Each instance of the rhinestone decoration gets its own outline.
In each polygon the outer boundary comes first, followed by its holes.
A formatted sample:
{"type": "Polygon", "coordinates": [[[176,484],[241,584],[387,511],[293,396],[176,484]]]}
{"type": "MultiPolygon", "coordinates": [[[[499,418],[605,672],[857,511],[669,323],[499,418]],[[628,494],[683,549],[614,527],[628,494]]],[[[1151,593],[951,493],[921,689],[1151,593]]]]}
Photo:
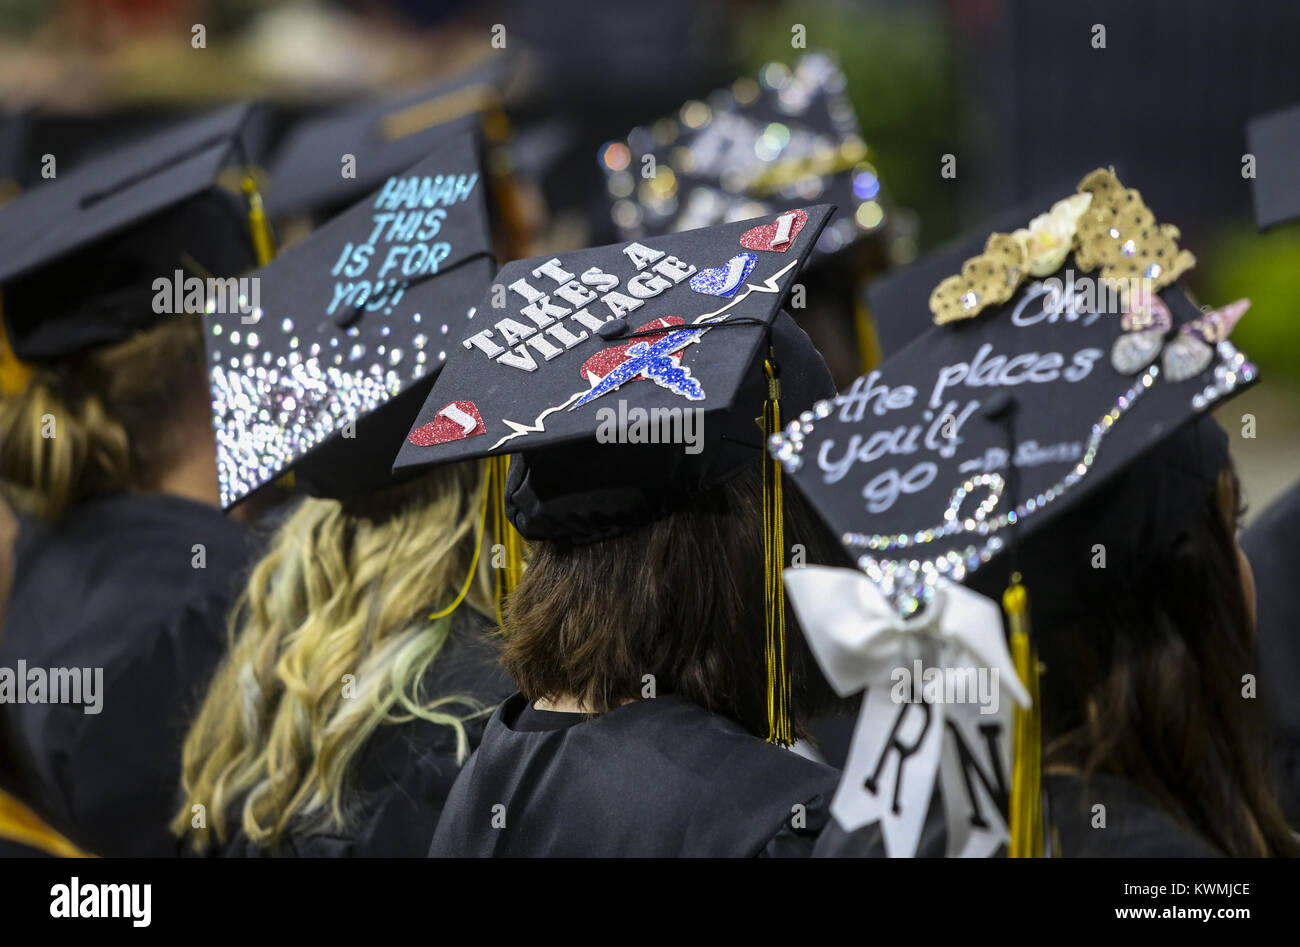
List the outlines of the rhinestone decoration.
{"type": "MultiPolygon", "coordinates": [[[[857,565],[880,589],[902,617],[909,617],[924,609],[933,598],[935,584],[940,577],[959,582],[999,552],[1005,543],[996,533],[1044,509],[1078,485],[1091,470],[1106,435],[1161,375],[1160,365],[1151,365],[1092,426],[1082,459],[1052,486],[997,516],[992,515],[1005,489],[1005,479],[994,471],[968,478],[953,491],[941,524],[910,533],[868,535],[846,531],[839,538],[846,547],[870,550],[857,558],[857,565]],[[971,544],[927,558],[897,559],[899,552],[965,533],[977,538],[971,544]],[[964,503],[985,488],[988,492],[968,517],[960,515],[964,503]]],[[[1230,341],[1222,340],[1216,348],[1220,361],[1214,369],[1214,381],[1192,397],[1192,408],[1202,412],[1243,384],[1255,380],[1256,368],[1230,341]]],[[[822,400],[782,432],[769,437],[768,448],[790,474],[802,467],[801,453],[807,435],[812,433],[816,421],[830,416],[834,403],[822,400]]]]}
{"type": "MultiPolygon", "coordinates": [[[[371,350],[358,338],[360,331],[354,325],[345,333],[305,345],[295,335],[278,342],[260,338],[256,332],[225,329],[217,322],[210,332],[239,349],[228,355],[219,350],[211,351],[210,383],[217,450],[219,485],[223,506],[227,506],[282,474],[307,451],[334,435],[345,422],[363,417],[402,392],[404,386],[424,376],[434,366],[427,351],[429,336],[418,332],[407,348],[376,346],[371,350]]],[[[276,324],[286,335],[294,330],[294,320],[285,317],[276,324]]]]}
{"type": "Polygon", "coordinates": [[[403,382],[398,372],[374,366],[365,371],[344,371],[332,366],[323,368],[318,359],[291,360],[287,371],[258,368],[251,372],[214,367],[211,374],[220,492],[226,505],[278,476],[301,455],[334,434],[347,420],[361,418],[401,392],[403,382]]]}

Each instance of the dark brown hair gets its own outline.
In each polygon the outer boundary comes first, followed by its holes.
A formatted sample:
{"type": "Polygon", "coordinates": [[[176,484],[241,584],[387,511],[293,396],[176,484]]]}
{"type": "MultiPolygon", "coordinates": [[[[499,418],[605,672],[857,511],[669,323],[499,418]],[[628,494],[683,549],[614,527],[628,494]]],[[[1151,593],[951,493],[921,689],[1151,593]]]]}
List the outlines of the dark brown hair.
{"type": "Polygon", "coordinates": [[[1042,681],[1047,765],[1088,775],[1098,771],[1125,779],[1149,793],[1169,814],[1228,856],[1293,855],[1296,845],[1276,799],[1268,758],[1268,728],[1260,702],[1243,695],[1243,675],[1258,673],[1257,649],[1233,533],[1240,487],[1230,464],[1220,477],[1218,493],[1211,495],[1171,550],[1127,588],[1095,600],[1087,616],[1036,635],[1047,672],[1042,681]]]}
{"type": "MultiPolygon", "coordinates": [[[[735,721],[754,735],[767,735],[762,490],[758,463],[752,469],[699,496],[688,508],[614,538],[583,545],[543,541],[532,544],[529,565],[506,610],[504,664],[528,699],[574,696],[588,712],[602,713],[642,696],[644,674],[654,675],[656,694],[673,693],[735,721]]],[[[786,649],[792,684],[791,720],[797,732],[810,715],[832,704],[834,697],[815,665],[791,610],[786,610],[786,649]]],[[[842,549],[793,488],[784,490],[786,555],[801,545],[805,563],[843,564],[842,549]]]]}

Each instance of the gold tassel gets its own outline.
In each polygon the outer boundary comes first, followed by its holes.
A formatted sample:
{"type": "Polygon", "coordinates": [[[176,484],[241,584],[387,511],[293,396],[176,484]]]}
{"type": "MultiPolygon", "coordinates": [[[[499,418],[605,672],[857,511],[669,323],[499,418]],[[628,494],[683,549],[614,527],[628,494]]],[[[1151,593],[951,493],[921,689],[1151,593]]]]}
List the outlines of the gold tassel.
{"type": "MultiPolygon", "coordinates": [[[[493,491],[491,485],[491,469],[492,460],[487,460],[489,476],[484,486],[479,522],[475,535],[475,544],[466,578],[454,600],[447,606],[429,615],[429,621],[436,621],[451,614],[460,606],[467,596],[477,575],[478,565],[482,548],[489,508],[493,506],[493,491]]],[[[498,620],[500,617],[500,608],[498,600],[498,620]]]]}
{"type": "Polygon", "coordinates": [[[1030,638],[1029,599],[1018,572],[1014,572],[1003,596],[1003,605],[1011,629],[1010,646],[1015,669],[1030,697],[1031,706],[1027,709],[1016,706],[1013,712],[1013,762],[1010,800],[1008,856],[1016,858],[1041,857],[1043,853],[1043,839],[1041,781],[1041,716],[1039,696],[1039,673],[1037,657],[1030,638]]]}
{"type": "Polygon", "coordinates": [[[498,624],[503,626],[503,603],[516,587],[522,572],[523,539],[507,518],[505,507],[505,489],[509,463],[509,455],[499,455],[489,459],[489,483],[493,528],[493,549],[496,592],[496,604],[498,624]],[[499,566],[496,560],[498,553],[502,556],[499,566]]]}
{"type": "Polygon", "coordinates": [[[31,366],[17,357],[14,353],[8,339],[3,316],[3,299],[0,295],[0,396],[7,397],[17,396],[24,391],[32,372],[31,366]]]}
{"type": "MultiPolygon", "coordinates": [[[[785,632],[785,597],[782,579],[785,546],[782,485],[784,473],[778,460],[765,456],[762,462],[763,520],[765,574],[764,581],[766,639],[768,742],[787,747],[793,742],[792,729],[789,716],[790,682],[786,663],[785,632]]],[[[780,385],[769,349],[769,358],[765,361],[764,370],[768,380],[768,397],[765,401],[762,422],[764,443],[780,429],[780,385]]]]}
{"type": "Polygon", "coordinates": [[[265,266],[275,256],[275,244],[270,225],[265,213],[261,196],[254,177],[246,173],[241,182],[242,189],[248,199],[248,210],[250,233],[258,266],[265,266]]]}

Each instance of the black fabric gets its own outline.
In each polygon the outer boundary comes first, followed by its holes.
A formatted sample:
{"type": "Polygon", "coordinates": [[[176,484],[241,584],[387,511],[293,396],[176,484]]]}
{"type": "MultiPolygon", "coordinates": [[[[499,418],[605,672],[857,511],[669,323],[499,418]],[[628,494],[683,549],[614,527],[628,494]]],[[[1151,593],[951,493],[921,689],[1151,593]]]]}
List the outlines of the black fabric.
{"type": "MultiPolygon", "coordinates": [[[[598,716],[555,729],[532,731],[515,729],[526,700],[515,694],[493,715],[479,749],[463,770],[450,795],[429,852],[431,857],[489,856],[566,857],[800,857],[808,855],[825,822],[838,772],[750,735],[731,722],[672,694],[635,702],[598,716]],[[502,815],[505,827],[493,827],[502,815]]],[[[526,726],[537,726],[538,715],[533,714],[526,726]]]]}
{"type": "MultiPolygon", "coordinates": [[[[512,460],[506,490],[506,513],[522,536],[530,540],[561,539],[576,543],[589,543],[630,531],[689,505],[697,496],[751,467],[763,456],[762,430],[754,420],[761,417],[768,387],[764,373],[765,348],[760,347],[740,384],[731,411],[717,413],[703,431],[702,451],[690,455],[678,444],[570,444],[550,451],[526,452],[512,460]]],[[[835,393],[829,370],[807,336],[787,313],[781,312],[772,325],[772,344],[781,372],[781,406],[788,419],[835,393]]]]}
{"type": "MultiPolygon", "coordinates": [[[[881,825],[877,822],[862,826],[850,832],[846,830],[832,817],[818,839],[812,857],[823,858],[883,858],[887,856],[881,825]]],[[[946,833],[945,818],[940,788],[937,784],[921,832],[914,858],[940,858],[946,855],[946,833]]]]}
{"type": "MultiPolygon", "coordinates": [[[[1153,446],[1097,490],[1066,510],[1044,531],[1029,535],[1018,549],[1014,567],[1020,571],[1037,621],[1057,622],[1089,614],[1100,597],[1127,591],[1174,546],[1193,519],[1201,515],[1230,454],[1227,434],[1212,416],[1206,415],[1189,422],[1153,446]],[[1092,567],[1097,544],[1105,547],[1106,568],[1092,567]]],[[[1005,556],[975,574],[968,584],[996,600],[1007,583],[1012,564],[1005,556]]]]}
{"type": "Polygon", "coordinates": [[[1297,539],[1300,535],[1300,484],[1296,484],[1260,514],[1240,540],[1250,562],[1255,579],[1260,688],[1275,728],[1279,789],[1286,815],[1293,826],[1300,826],[1300,693],[1294,685],[1300,674],[1300,597],[1295,586],[1300,575],[1300,556],[1297,552],[1297,539]]]}
{"type": "Polygon", "coordinates": [[[479,127],[484,111],[497,105],[504,66],[500,56],[492,56],[489,62],[450,82],[307,117],[292,126],[277,145],[270,163],[270,182],[266,196],[267,212],[276,217],[308,212],[320,220],[362,199],[385,179],[418,161],[458,134],[479,127]],[[341,160],[344,155],[353,156],[352,175],[344,176],[341,160]]]}
{"type": "MultiPolygon", "coordinates": [[[[1179,824],[1140,789],[1127,782],[1104,774],[1094,774],[1088,782],[1075,775],[1051,774],[1044,777],[1044,790],[1047,801],[1045,816],[1047,840],[1053,855],[1070,858],[1091,857],[1156,858],[1183,857],[1213,857],[1219,854],[1211,845],[1179,824]],[[1092,809],[1098,804],[1105,806],[1105,827],[1093,827],[1099,816],[1092,809]]],[[[878,822],[847,832],[832,818],[815,845],[814,858],[875,858],[887,855],[878,822]]],[[[943,807],[937,786],[918,842],[917,857],[944,857],[946,842],[943,807]]]]}
{"type": "Polygon", "coordinates": [[[1094,774],[1088,781],[1076,775],[1050,774],[1044,777],[1044,786],[1050,803],[1045,818],[1058,853],[1064,857],[1184,858],[1216,856],[1220,854],[1207,842],[1162,810],[1148,794],[1124,780],[1103,774],[1094,774]],[[1098,805],[1104,806],[1105,827],[1099,825],[1103,810],[1093,811],[1098,805]]]}
{"type": "Polygon", "coordinates": [[[1246,129],[1248,153],[1254,155],[1257,163],[1252,188],[1255,218],[1259,229],[1264,230],[1300,217],[1300,103],[1285,109],[1252,119],[1246,129]]]}
{"type": "Polygon", "coordinates": [[[123,495],[82,503],[53,526],[22,517],[13,590],[0,649],[0,667],[83,668],[103,668],[100,713],[87,715],[79,704],[10,703],[0,706],[0,726],[22,783],[32,795],[23,800],[81,848],[105,856],[170,855],[175,849],[167,825],[175,811],[181,742],[226,641],[226,615],[251,554],[245,529],[213,509],[176,497],[123,495]],[[193,568],[196,544],[203,544],[206,568],[193,568]]]}
{"type": "MultiPolygon", "coordinates": [[[[305,835],[290,831],[276,851],[252,841],[240,830],[217,854],[227,857],[266,857],[275,854],[286,857],[425,857],[445,801],[460,770],[454,729],[420,720],[381,726],[358,755],[348,791],[348,824],[343,832],[305,835]]],[[[496,625],[464,605],[454,615],[451,635],[423,680],[423,695],[429,699],[450,696],[469,698],[484,710],[464,723],[470,751],[478,746],[492,710],[513,691],[513,684],[499,665],[498,646],[490,637],[496,625]]],[[[468,713],[468,707],[457,704],[444,709],[455,714],[468,713]]]]}
{"type": "Polygon", "coordinates": [[[126,338],[139,329],[168,316],[154,307],[155,279],[173,279],[178,268],[188,277],[232,277],[256,265],[246,198],[217,184],[221,172],[256,159],[248,152],[251,130],[264,116],[259,108],[245,104],[221,109],[105,153],[25,193],[0,209],[0,281],[5,293],[5,321],[12,347],[19,359],[55,359],[126,338]]]}

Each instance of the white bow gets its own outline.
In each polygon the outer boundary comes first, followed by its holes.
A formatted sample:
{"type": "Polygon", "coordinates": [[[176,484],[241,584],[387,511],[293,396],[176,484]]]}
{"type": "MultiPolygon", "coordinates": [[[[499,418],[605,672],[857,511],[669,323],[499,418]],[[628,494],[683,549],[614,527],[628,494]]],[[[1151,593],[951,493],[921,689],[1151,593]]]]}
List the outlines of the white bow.
{"type": "Polygon", "coordinates": [[[831,811],[846,832],[879,820],[888,855],[909,857],[915,854],[942,759],[949,856],[989,856],[1007,836],[1004,807],[1010,784],[1011,709],[1000,698],[1004,686],[1015,703],[1028,707],[1030,698],[1016,674],[1004,640],[1000,609],[993,601],[949,580],[938,579],[933,600],[919,614],[904,620],[870,578],[853,569],[810,566],[784,570],[788,598],[824,675],[842,697],[866,689],[848,760],[831,811]]]}

